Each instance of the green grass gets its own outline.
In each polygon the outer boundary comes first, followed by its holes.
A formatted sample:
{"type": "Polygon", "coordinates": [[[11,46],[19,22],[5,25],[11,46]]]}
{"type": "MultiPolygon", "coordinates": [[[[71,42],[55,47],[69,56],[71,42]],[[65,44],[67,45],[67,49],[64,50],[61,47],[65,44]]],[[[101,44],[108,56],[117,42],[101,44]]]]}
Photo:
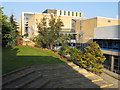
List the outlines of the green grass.
{"type": "Polygon", "coordinates": [[[28,66],[32,66],[44,64],[56,64],[63,63],[67,62],[63,60],[54,55],[54,54],[47,51],[42,50],[33,48],[32,47],[22,46],[17,46],[13,48],[3,48],[2,53],[2,70],[3,74],[7,73],[20,68],[28,66]]]}

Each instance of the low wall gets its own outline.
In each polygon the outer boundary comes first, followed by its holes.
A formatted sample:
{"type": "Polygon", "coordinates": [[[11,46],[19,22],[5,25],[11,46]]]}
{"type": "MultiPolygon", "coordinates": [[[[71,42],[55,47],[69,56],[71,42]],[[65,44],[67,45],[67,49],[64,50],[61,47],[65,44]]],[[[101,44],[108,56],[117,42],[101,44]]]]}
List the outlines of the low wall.
{"type": "Polygon", "coordinates": [[[104,68],[103,70],[104,72],[105,73],[110,76],[116,79],[120,80],[120,75],[111,71],[108,70],[104,68]]]}

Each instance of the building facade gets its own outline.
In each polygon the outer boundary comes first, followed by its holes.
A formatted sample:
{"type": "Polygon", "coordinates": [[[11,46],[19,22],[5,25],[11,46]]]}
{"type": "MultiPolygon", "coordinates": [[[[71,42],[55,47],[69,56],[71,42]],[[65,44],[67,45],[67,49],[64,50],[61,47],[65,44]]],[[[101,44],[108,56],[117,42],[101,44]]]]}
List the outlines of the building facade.
{"type": "Polygon", "coordinates": [[[48,10],[46,10],[41,13],[23,12],[21,17],[19,21],[19,31],[22,36],[26,36],[27,38],[31,38],[37,35],[38,34],[38,30],[37,25],[36,23],[41,21],[41,20],[45,15],[47,19],[47,25],[49,28],[48,21],[50,20],[51,16],[51,14],[55,14],[56,15],[56,19],[57,18],[59,18],[59,16],[62,21],[64,25],[62,28],[61,32],[59,33],[66,34],[74,36],[73,37],[71,41],[71,42],[76,43],[76,38],[79,39],[79,38],[75,36],[80,36],[78,31],[76,31],[76,25],[75,27],[76,22],[77,22],[84,19],[83,13],[79,12],[66,11],[62,10],[46,9],[48,10]]]}
{"type": "Polygon", "coordinates": [[[66,16],[79,17],[83,17],[84,16],[83,13],[79,12],[68,11],[62,10],[49,9],[45,9],[47,10],[43,11],[43,13],[52,14],[56,14],[58,16],[66,16]]]}
{"type": "MultiPolygon", "coordinates": [[[[79,49],[83,50],[83,48],[87,46],[92,42],[93,42],[94,36],[94,29],[99,27],[110,26],[115,25],[119,25],[118,20],[116,19],[107,18],[101,17],[94,17],[96,18],[87,19],[78,21],[77,23],[76,21],[76,30],[79,31],[80,34],[79,39],[81,39],[77,41],[80,43],[80,47],[82,47],[79,49]]],[[[98,35],[99,37],[99,32],[98,35]]]]}
{"type": "Polygon", "coordinates": [[[93,40],[97,42],[100,46],[102,51],[106,58],[106,61],[104,63],[105,68],[109,69],[109,70],[114,72],[120,74],[120,25],[115,25],[111,26],[108,26],[95,28],[94,33],[94,38],[93,40]]]}

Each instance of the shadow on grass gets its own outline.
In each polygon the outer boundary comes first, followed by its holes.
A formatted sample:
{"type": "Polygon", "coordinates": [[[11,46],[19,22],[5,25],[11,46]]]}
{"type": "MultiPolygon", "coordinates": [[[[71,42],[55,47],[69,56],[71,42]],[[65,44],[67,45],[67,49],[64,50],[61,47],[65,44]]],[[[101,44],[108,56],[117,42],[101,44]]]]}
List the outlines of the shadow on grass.
{"type": "Polygon", "coordinates": [[[59,58],[58,58],[51,56],[46,56],[48,55],[44,56],[32,55],[25,55],[17,56],[18,51],[19,53],[19,48],[13,48],[15,49],[11,48],[3,48],[2,55],[2,64],[3,62],[2,66],[2,70],[3,74],[10,72],[16,69],[28,66],[32,66],[44,64],[53,64],[66,63],[63,61],[59,58]]]}

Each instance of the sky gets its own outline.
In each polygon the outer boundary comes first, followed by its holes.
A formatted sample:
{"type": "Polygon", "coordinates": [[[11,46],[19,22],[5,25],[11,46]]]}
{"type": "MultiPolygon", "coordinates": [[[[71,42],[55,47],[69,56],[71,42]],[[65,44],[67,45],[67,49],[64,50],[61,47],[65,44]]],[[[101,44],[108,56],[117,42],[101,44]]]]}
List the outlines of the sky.
{"type": "Polygon", "coordinates": [[[17,21],[20,16],[22,12],[36,12],[41,13],[46,9],[53,9],[62,10],[71,11],[80,12],[84,13],[85,17],[88,18],[92,18],[98,16],[110,18],[116,18],[118,15],[118,2],[2,2],[2,6],[5,8],[3,10],[5,15],[9,16],[13,13],[16,19],[17,19],[17,21]]]}

